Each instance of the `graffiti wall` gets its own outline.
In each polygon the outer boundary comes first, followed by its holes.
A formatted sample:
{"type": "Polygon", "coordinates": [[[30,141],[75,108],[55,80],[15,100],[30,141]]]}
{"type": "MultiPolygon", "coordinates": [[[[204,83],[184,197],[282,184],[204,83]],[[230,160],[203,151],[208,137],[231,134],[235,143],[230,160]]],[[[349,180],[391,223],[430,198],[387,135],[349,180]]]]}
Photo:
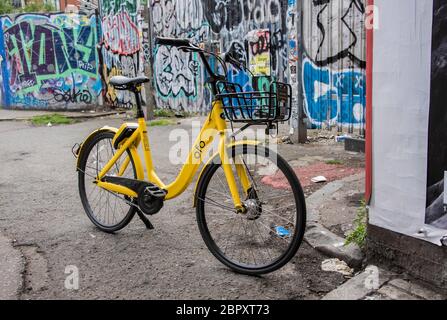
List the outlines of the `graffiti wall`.
{"type": "MultiPolygon", "coordinates": [[[[157,106],[161,108],[167,108],[186,111],[200,112],[210,100],[209,93],[204,85],[205,76],[198,57],[196,53],[187,53],[171,48],[161,46],[155,48],[153,63],[157,106]]],[[[201,0],[151,0],[152,16],[154,35],[164,37],[190,38],[197,43],[202,43],[209,39],[209,27],[204,19],[204,8],[201,0]]]]}
{"type": "MultiPolygon", "coordinates": [[[[154,34],[158,36],[185,38],[190,38],[196,43],[201,43],[217,52],[226,52],[231,51],[234,57],[243,62],[255,73],[255,79],[245,72],[230,67],[228,71],[228,77],[230,81],[239,83],[246,91],[265,87],[273,79],[286,80],[289,76],[288,44],[287,23],[289,2],[295,1],[281,0],[150,0],[154,34]]],[[[205,83],[206,76],[198,58],[194,53],[186,53],[173,49],[162,47],[157,47],[154,54],[154,72],[156,85],[157,103],[159,107],[181,110],[204,112],[209,108],[211,99],[209,91],[205,83]]]]}
{"type": "Polygon", "coordinates": [[[215,52],[229,52],[240,61],[245,63],[254,75],[229,67],[227,76],[230,81],[238,83],[247,91],[266,89],[272,80],[288,81],[293,86],[293,105],[292,124],[297,120],[302,90],[304,110],[311,124],[318,127],[336,127],[363,130],[365,109],[365,34],[363,26],[365,8],[363,0],[316,0],[302,1],[299,13],[296,0],[101,0],[99,16],[26,14],[0,17],[0,97],[2,104],[12,107],[35,108],[81,108],[93,104],[104,104],[113,107],[131,107],[134,102],[132,94],[109,86],[111,76],[120,75],[132,77],[143,74],[145,65],[150,61],[153,65],[155,94],[157,107],[196,112],[207,112],[211,102],[211,95],[206,82],[206,75],[197,54],[182,52],[174,48],[150,46],[154,36],[189,38],[215,52]],[[145,6],[150,6],[151,25],[142,19],[145,6]]]}
{"type": "Polygon", "coordinates": [[[98,57],[96,49],[97,39],[97,21],[95,16],[91,16],[59,14],[23,14],[21,15],[0,17],[0,100],[2,105],[8,107],[58,109],[75,109],[84,108],[97,103],[102,89],[102,85],[97,70],[98,57]]]}
{"type": "Polygon", "coordinates": [[[130,77],[134,77],[143,74],[144,66],[143,33],[143,23],[141,15],[142,8],[139,0],[102,0],[100,5],[101,23],[101,39],[99,44],[100,56],[100,72],[103,82],[104,88],[104,99],[106,104],[113,107],[115,106],[131,108],[134,102],[134,97],[130,92],[115,90],[109,83],[109,79],[114,76],[119,75],[130,77]]]}
{"type": "Polygon", "coordinates": [[[362,135],[364,130],[366,101],[365,74],[366,61],[364,17],[365,13],[365,0],[311,0],[302,2],[303,17],[302,26],[302,34],[304,50],[302,61],[302,81],[304,101],[304,109],[310,123],[319,128],[330,128],[337,126],[341,131],[344,126],[351,132],[357,128],[362,135]]]}
{"type": "MultiPolygon", "coordinates": [[[[290,82],[294,91],[292,123],[296,122],[300,102],[298,86],[302,85],[304,110],[312,126],[330,128],[337,126],[341,131],[345,126],[351,131],[357,129],[363,133],[365,118],[365,40],[364,21],[365,7],[364,0],[315,0],[303,1],[300,7],[303,13],[298,12],[296,0],[151,0],[153,27],[156,36],[191,38],[194,42],[216,47],[219,52],[231,51],[234,57],[247,65],[255,77],[230,67],[227,77],[230,81],[239,83],[245,90],[262,90],[274,79],[290,82]],[[300,45],[304,50],[303,56],[298,53],[300,45]],[[300,24],[302,33],[298,35],[300,24]],[[299,38],[303,43],[298,43],[299,38]]],[[[154,64],[158,106],[182,110],[204,111],[208,108],[210,95],[204,83],[205,76],[197,57],[193,54],[167,48],[156,48],[154,64]]]]}

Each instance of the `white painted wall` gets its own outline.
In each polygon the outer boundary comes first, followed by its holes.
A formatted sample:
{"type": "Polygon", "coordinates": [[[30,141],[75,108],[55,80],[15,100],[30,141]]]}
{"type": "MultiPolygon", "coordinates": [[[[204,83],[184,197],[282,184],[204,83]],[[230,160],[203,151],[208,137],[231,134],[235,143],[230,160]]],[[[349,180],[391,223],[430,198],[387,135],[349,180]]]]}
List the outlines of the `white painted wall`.
{"type": "Polygon", "coordinates": [[[431,62],[431,46],[433,11],[433,0],[376,0],[380,15],[380,29],[375,31],[374,36],[373,97],[373,194],[370,213],[370,223],[390,230],[440,244],[440,238],[446,235],[447,231],[437,230],[425,225],[425,213],[427,173],[428,127],[430,96],[431,62]]]}

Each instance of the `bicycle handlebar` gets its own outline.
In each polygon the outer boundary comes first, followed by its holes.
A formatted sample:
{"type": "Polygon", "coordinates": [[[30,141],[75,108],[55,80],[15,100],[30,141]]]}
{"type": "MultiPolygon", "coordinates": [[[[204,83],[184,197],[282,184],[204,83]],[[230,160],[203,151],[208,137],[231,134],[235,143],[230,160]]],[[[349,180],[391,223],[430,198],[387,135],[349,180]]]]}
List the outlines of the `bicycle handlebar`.
{"type": "MultiPolygon", "coordinates": [[[[195,45],[191,43],[189,39],[174,38],[158,37],[155,39],[155,43],[158,45],[170,46],[179,48],[181,50],[195,52],[200,52],[207,53],[206,51],[195,45]]],[[[244,66],[231,55],[229,51],[220,56],[225,63],[230,63],[235,67],[240,70],[244,69],[244,66]]]]}
{"type": "Polygon", "coordinates": [[[155,41],[156,44],[161,45],[179,47],[193,47],[188,39],[184,39],[170,38],[157,37],[155,41]]]}
{"type": "Polygon", "coordinates": [[[219,60],[220,60],[224,68],[225,74],[228,72],[224,63],[230,63],[236,68],[240,70],[247,70],[251,73],[246,66],[235,59],[229,52],[219,56],[211,52],[209,52],[191,43],[189,39],[166,38],[164,37],[156,37],[155,42],[156,45],[162,45],[167,46],[176,47],[180,50],[199,53],[199,55],[203,62],[207,71],[215,81],[222,80],[227,80],[225,75],[216,75],[209,64],[207,60],[205,55],[207,54],[215,56],[219,60]]]}
{"type": "Polygon", "coordinates": [[[223,54],[223,58],[224,62],[228,63],[232,65],[237,69],[240,70],[244,70],[246,69],[245,65],[234,58],[230,52],[226,52],[228,53],[223,54]]]}

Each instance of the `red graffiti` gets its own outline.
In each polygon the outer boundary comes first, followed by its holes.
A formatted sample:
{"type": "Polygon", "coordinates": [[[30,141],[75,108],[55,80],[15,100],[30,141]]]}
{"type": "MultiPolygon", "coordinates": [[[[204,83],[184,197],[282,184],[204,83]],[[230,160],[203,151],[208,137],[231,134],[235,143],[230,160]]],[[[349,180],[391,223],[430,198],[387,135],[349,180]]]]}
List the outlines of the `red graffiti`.
{"type": "Polygon", "coordinates": [[[104,17],[103,20],[104,44],[108,49],[117,54],[128,55],[134,54],[140,50],[141,46],[138,27],[132,19],[127,12],[122,11],[116,14],[104,17]]]}
{"type": "Polygon", "coordinates": [[[258,40],[254,42],[250,42],[249,44],[253,55],[256,55],[261,54],[265,52],[269,52],[270,46],[270,32],[267,30],[261,30],[257,32],[256,31],[256,35],[258,39],[258,40]]]}

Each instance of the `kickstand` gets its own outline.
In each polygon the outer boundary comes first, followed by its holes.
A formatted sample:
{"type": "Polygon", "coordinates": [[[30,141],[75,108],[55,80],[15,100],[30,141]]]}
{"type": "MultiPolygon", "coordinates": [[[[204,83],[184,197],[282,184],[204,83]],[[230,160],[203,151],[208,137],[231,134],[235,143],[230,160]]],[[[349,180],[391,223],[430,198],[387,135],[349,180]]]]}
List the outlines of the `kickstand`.
{"type": "Polygon", "coordinates": [[[137,213],[139,217],[143,222],[148,230],[153,230],[154,228],[154,227],[147,217],[139,210],[137,210],[137,213]]]}

